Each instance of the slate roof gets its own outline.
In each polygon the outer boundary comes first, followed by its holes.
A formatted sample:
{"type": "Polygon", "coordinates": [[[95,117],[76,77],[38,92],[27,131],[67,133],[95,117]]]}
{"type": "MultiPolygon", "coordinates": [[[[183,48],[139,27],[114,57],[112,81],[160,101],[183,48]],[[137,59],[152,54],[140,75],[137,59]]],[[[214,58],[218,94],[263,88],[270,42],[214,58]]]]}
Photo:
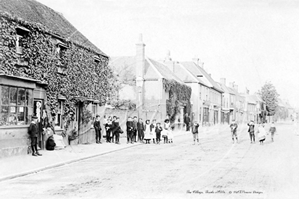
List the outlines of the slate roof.
{"type": "MultiPolygon", "coordinates": [[[[111,57],[110,60],[109,65],[115,73],[119,75],[121,79],[125,72],[131,74],[135,79],[136,73],[136,63],[135,56],[123,56],[121,57],[111,57]]],[[[154,60],[150,58],[145,58],[145,68],[144,75],[146,76],[148,70],[150,66],[154,68],[154,69],[157,73],[157,77],[161,77],[170,80],[175,80],[180,83],[183,83],[181,79],[176,76],[166,65],[160,62],[154,60]]]]}
{"type": "Polygon", "coordinates": [[[196,81],[201,84],[206,86],[209,87],[209,85],[202,80],[189,70],[186,68],[188,67],[186,67],[180,63],[175,63],[175,67],[179,67],[183,69],[184,70],[186,70],[186,72],[188,75],[189,76],[185,79],[188,81],[192,81],[190,82],[196,81]]]}
{"type": "Polygon", "coordinates": [[[197,77],[198,79],[203,81],[204,83],[210,87],[215,88],[213,89],[217,90],[222,93],[224,92],[218,83],[214,81],[210,75],[201,67],[195,63],[193,62],[180,62],[183,66],[187,68],[190,72],[196,76],[199,75],[203,75],[203,77],[197,77]],[[204,77],[206,78],[203,78],[204,77]]]}
{"type": "Polygon", "coordinates": [[[237,95],[237,92],[233,89],[229,87],[228,87],[225,85],[218,82],[217,82],[224,92],[227,93],[237,95]]]}
{"type": "Polygon", "coordinates": [[[183,83],[181,79],[176,76],[165,64],[159,62],[149,58],[147,59],[145,60],[147,60],[153,65],[163,78],[170,80],[175,80],[180,83],[183,83]]]}
{"type": "Polygon", "coordinates": [[[28,22],[41,24],[50,30],[56,33],[61,37],[65,39],[70,40],[90,49],[101,55],[109,57],[99,49],[93,44],[82,34],[68,21],[60,14],[52,9],[34,0],[0,0],[0,12],[4,14],[6,12],[12,15],[20,18],[28,22]]]}

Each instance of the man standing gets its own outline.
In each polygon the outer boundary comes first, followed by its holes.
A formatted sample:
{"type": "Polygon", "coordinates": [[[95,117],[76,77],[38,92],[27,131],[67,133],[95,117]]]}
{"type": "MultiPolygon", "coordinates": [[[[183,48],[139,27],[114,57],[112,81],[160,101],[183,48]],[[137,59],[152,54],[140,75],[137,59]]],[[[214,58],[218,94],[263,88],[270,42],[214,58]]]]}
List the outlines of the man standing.
{"type": "Polygon", "coordinates": [[[137,124],[138,136],[138,140],[141,142],[143,142],[144,138],[144,131],[145,129],[142,118],[139,118],[139,122],[137,124]]]}
{"type": "Polygon", "coordinates": [[[103,117],[103,128],[104,126],[103,130],[104,128],[103,134],[103,138],[105,134],[106,140],[106,142],[108,142],[107,139],[108,141],[106,129],[107,123],[107,119],[105,114],[103,117]]]}
{"type": "Polygon", "coordinates": [[[29,127],[29,131],[28,132],[30,136],[31,141],[32,155],[33,156],[41,156],[43,155],[39,153],[37,147],[38,128],[37,121],[38,118],[35,116],[32,117],[33,120],[30,125],[29,127]]]}
{"type": "Polygon", "coordinates": [[[238,125],[237,124],[235,121],[234,119],[230,125],[232,136],[233,143],[234,143],[236,139],[237,144],[238,143],[237,132],[238,125]],[[235,136],[235,140],[234,139],[235,136]]]}
{"type": "Polygon", "coordinates": [[[252,144],[254,142],[255,144],[255,136],[254,131],[255,133],[255,127],[253,119],[252,121],[251,119],[250,123],[247,124],[249,127],[248,131],[250,136],[250,140],[252,144]]]}
{"type": "Polygon", "coordinates": [[[94,126],[96,138],[96,142],[97,144],[101,144],[101,130],[100,117],[98,114],[96,117],[96,121],[94,122],[94,126]]]}
{"type": "Polygon", "coordinates": [[[129,143],[133,144],[133,130],[134,130],[132,118],[130,117],[128,117],[128,119],[126,123],[127,139],[127,144],[129,143]]]}
{"type": "Polygon", "coordinates": [[[186,113],[184,118],[184,122],[186,126],[186,131],[189,131],[190,129],[190,119],[188,113],[186,113]]]}
{"type": "Polygon", "coordinates": [[[119,125],[119,118],[116,116],[114,116],[113,119],[112,129],[113,137],[115,137],[115,144],[120,144],[119,137],[120,137],[121,129],[119,125]]]}
{"type": "Polygon", "coordinates": [[[138,124],[137,118],[135,115],[133,118],[133,129],[134,127],[133,132],[133,138],[134,142],[137,142],[137,137],[136,139],[137,133],[137,122],[138,124]]]}

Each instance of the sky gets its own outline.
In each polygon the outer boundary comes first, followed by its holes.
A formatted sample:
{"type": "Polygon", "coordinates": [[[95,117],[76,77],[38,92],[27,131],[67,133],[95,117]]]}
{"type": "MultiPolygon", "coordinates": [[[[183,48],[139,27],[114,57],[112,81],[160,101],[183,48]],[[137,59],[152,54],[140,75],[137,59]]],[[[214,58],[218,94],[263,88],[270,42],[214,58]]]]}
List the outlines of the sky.
{"type": "Polygon", "coordinates": [[[233,82],[239,86],[239,92],[244,92],[246,87],[253,93],[258,91],[268,80],[274,85],[281,98],[288,101],[293,107],[299,107],[299,2],[294,0],[37,0],[60,13],[68,20],[83,34],[100,49],[109,56],[135,56],[135,45],[139,39],[139,34],[143,34],[143,40],[146,46],[146,56],[154,59],[163,60],[169,50],[174,61],[190,61],[195,57],[200,58],[204,65],[204,69],[211,74],[214,80],[219,82],[221,78],[226,78],[226,84],[233,82]]]}

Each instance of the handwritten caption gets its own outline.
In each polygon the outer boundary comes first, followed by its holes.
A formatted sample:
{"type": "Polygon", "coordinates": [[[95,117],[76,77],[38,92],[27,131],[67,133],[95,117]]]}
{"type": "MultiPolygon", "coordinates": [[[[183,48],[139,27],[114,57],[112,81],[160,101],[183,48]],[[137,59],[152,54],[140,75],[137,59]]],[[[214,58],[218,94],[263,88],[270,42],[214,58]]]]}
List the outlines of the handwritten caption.
{"type": "Polygon", "coordinates": [[[187,190],[186,193],[189,194],[263,194],[263,192],[262,191],[250,190],[234,190],[230,191],[220,190],[213,191],[215,190],[207,190],[203,191],[197,190],[187,190]]]}

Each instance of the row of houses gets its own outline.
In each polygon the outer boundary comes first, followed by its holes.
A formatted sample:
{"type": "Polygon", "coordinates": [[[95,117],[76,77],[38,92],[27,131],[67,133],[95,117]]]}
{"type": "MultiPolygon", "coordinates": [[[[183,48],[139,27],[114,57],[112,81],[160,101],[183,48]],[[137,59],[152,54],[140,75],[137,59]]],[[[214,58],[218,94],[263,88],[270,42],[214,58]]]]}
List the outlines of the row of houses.
{"type": "MultiPolygon", "coordinates": [[[[158,83],[165,79],[172,79],[191,88],[190,108],[186,103],[180,103],[179,110],[173,119],[175,123],[182,123],[185,115],[189,115],[191,119],[203,125],[228,124],[233,120],[242,123],[252,120],[256,122],[263,122],[266,118],[266,105],[258,94],[250,94],[248,90],[244,92],[239,92],[238,87],[233,81],[227,84],[225,78],[221,78],[219,82],[215,81],[212,77],[204,68],[204,64],[199,58],[195,58],[190,61],[180,62],[172,60],[169,51],[164,60],[155,60],[145,55],[145,45],[142,40],[142,35],[139,40],[136,46],[136,55],[119,57],[111,57],[109,65],[118,76],[121,87],[118,94],[118,100],[130,100],[138,104],[139,109],[145,112],[153,112],[155,118],[161,120],[165,118],[171,117],[166,110],[170,98],[168,93],[161,94],[161,90],[164,86],[158,83]],[[138,82],[143,82],[142,90],[137,88],[142,85],[138,82]]],[[[151,119],[149,116],[147,119],[151,119]]]]}

